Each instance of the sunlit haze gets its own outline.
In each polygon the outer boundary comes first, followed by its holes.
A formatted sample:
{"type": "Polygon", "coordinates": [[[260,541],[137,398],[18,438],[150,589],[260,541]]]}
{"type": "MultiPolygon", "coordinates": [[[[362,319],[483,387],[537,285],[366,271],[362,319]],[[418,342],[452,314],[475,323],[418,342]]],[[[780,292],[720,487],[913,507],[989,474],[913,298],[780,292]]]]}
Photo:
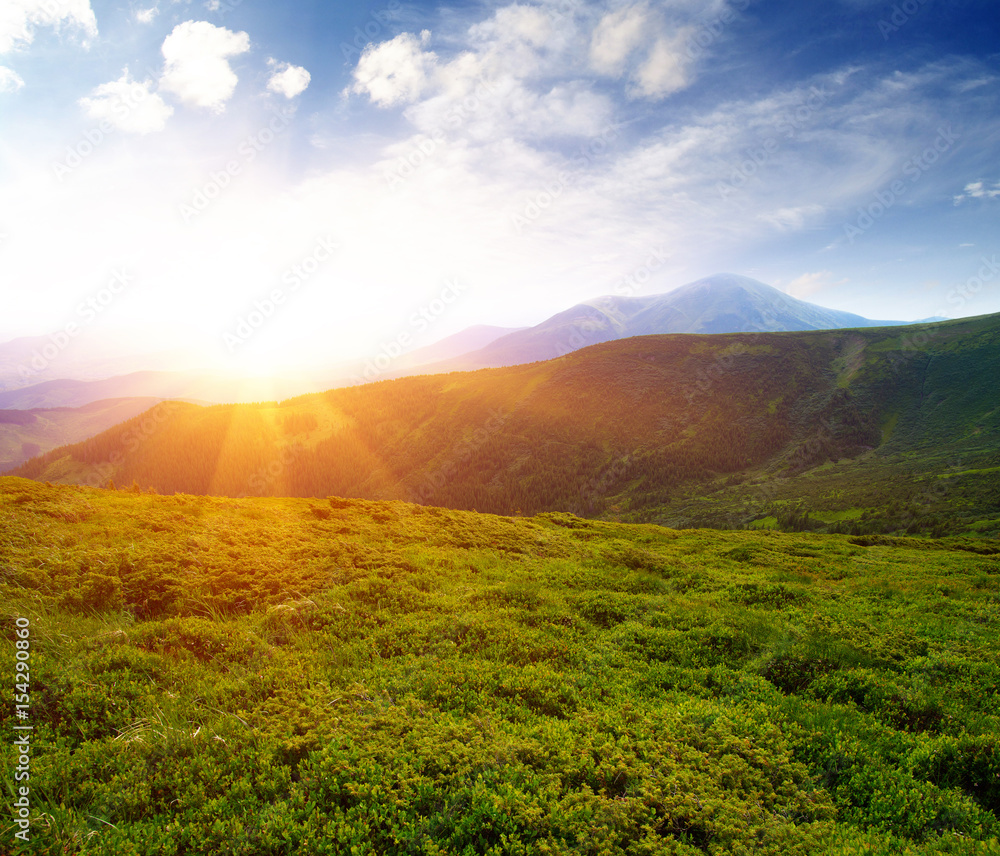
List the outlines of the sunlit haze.
{"type": "Polygon", "coordinates": [[[191,350],[200,364],[260,374],[282,367],[371,358],[392,343],[419,348],[475,324],[523,327],[599,294],[654,295],[721,270],[751,276],[811,302],[877,319],[959,317],[1000,311],[1000,77],[995,3],[843,0],[498,3],[174,2],[116,4],[97,0],[20,0],[0,16],[0,288],[0,341],[73,329],[74,338],[113,341],[121,334],[144,349],[191,350]]]}

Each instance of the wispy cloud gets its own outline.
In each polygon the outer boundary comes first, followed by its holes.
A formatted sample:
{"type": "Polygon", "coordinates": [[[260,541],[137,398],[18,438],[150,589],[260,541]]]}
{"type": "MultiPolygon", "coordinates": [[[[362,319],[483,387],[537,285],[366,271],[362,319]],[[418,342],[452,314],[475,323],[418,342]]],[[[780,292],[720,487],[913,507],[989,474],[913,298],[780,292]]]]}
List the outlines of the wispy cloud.
{"type": "Polygon", "coordinates": [[[835,282],[833,272],[828,270],[804,273],[790,281],[785,288],[786,293],[798,299],[807,300],[815,295],[838,285],[844,284],[843,281],[835,282]]]}
{"type": "Polygon", "coordinates": [[[17,47],[29,45],[33,42],[38,28],[59,28],[64,25],[82,33],[85,38],[95,38],[98,32],[96,18],[88,0],[6,0],[0,13],[0,54],[6,53],[17,47]]]}
{"type": "Polygon", "coordinates": [[[153,5],[152,7],[141,9],[136,9],[133,14],[135,20],[141,24],[149,24],[153,22],[159,13],[159,9],[157,5],[153,5]]]}
{"type": "Polygon", "coordinates": [[[18,90],[24,86],[24,81],[16,72],[9,68],[4,66],[0,66],[0,93],[10,93],[18,90]]]}
{"type": "Polygon", "coordinates": [[[957,205],[967,200],[974,199],[995,199],[1000,198],[1000,182],[996,182],[991,186],[981,180],[966,184],[962,193],[954,197],[954,203],[957,205]]]}

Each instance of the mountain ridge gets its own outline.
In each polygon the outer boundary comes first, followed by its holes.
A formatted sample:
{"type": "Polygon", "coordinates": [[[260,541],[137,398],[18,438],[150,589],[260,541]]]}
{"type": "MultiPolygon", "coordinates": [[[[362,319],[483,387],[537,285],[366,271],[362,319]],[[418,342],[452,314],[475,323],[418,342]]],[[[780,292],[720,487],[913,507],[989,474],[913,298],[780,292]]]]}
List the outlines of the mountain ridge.
{"type": "Polygon", "coordinates": [[[530,328],[503,336],[481,349],[425,368],[439,371],[462,370],[506,366],[555,358],[587,346],[639,335],[759,332],[779,332],[905,325],[900,321],[875,321],[856,314],[833,310],[800,300],[754,279],[736,274],[722,273],[703,278],[662,294],[643,296],[604,295],[566,309],[530,328]]]}
{"type": "Polygon", "coordinates": [[[772,502],[805,496],[815,467],[838,467],[847,474],[852,499],[834,484],[822,501],[828,509],[880,508],[917,491],[920,480],[944,472],[951,490],[975,481],[975,508],[1000,510],[1000,499],[977,473],[1000,464],[1000,409],[995,406],[993,377],[1000,372],[1000,315],[900,328],[713,335],[656,335],[605,342],[550,361],[473,372],[414,376],[255,405],[223,405],[205,408],[175,403],[83,442],[30,460],[12,474],[57,482],[136,484],[165,493],[290,496],[337,496],[403,500],[503,514],[569,511],[586,516],[619,515],[672,525],[745,525],[773,514],[772,502]],[[732,502],[712,510],[709,495],[731,486],[732,502]],[[955,476],[946,461],[962,458],[972,476],[955,476]],[[884,484],[868,484],[875,472],[884,484]]]}

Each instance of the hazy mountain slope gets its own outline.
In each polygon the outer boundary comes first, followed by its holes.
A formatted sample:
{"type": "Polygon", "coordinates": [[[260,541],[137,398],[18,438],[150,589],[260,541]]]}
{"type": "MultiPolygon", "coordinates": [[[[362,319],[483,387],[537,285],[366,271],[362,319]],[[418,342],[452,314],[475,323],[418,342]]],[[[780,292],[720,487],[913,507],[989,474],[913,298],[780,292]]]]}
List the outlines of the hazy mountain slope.
{"type": "Polygon", "coordinates": [[[501,337],[526,329],[522,327],[515,328],[486,325],[475,325],[425,347],[416,349],[401,356],[394,364],[394,368],[414,367],[454,358],[489,345],[501,337]]]}
{"type": "Polygon", "coordinates": [[[747,277],[730,274],[718,274],[681,287],[665,294],[640,297],[605,296],[568,309],[529,329],[504,336],[486,347],[435,367],[440,370],[461,370],[512,365],[554,358],[586,346],[633,336],[672,333],[714,333],[799,331],[881,326],[903,323],[870,320],[854,314],[827,309],[792,297],[772,287],[747,277]]]}
{"type": "MultiPolygon", "coordinates": [[[[910,470],[919,469],[922,456],[948,454],[976,462],[1000,449],[1000,417],[994,385],[1000,366],[1000,315],[926,326],[798,333],[639,337],[595,346],[553,361],[504,369],[407,378],[302,397],[278,404],[229,406],[160,405],[148,432],[134,420],[87,441],[28,462],[16,474],[55,481],[97,483],[107,478],[168,492],[398,498],[501,513],[568,510],[583,514],[638,513],[668,506],[689,487],[721,478],[792,478],[822,463],[872,454],[910,456],[910,470]]],[[[769,492],[755,489],[744,501],[765,504],[769,492]]]]}
{"type": "Polygon", "coordinates": [[[97,401],[113,398],[140,397],[171,398],[219,402],[276,400],[317,388],[310,379],[239,379],[217,374],[197,372],[168,372],[142,371],[90,381],[63,379],[48,381],[27,387],[0,392],[0,409],[31,409],[61,407],[79,407],[97,401]]]}
{"type": "Polygon", "coordinates": [[[21,337],[0,343],[0,392],[14,390],[55,380],[70,379],[82,381],[95,380],[142,371],[190,371],[197,367],[199,358],[187,349],[154,350],[138,336],[105,338],[90,336],[73,338],[64,333],[56,333],[50,336],[21,337]]]}
{"type": "MultiPolygon", "coordinates": [[[[275,400],[349,384],[365,376],[364,366],[351,363],[328,364],[306,372],[286,371],[272,378],[238,378],[210,371],[135,371],[123,373],[120,366],[141,363],[141,355],[91,364],[94,370],[103,369],[103,375],[94,380],[73,374],[84,370],[76,363],[60,361],[53,367],[67,370],[65,374],[49,379],[50,372],[38,373],[34,382],[26,384],[16,373],[17,361],[49,341],[39,338],[18,340],[0,346],[0,409],[18,409],[76,407],[108,398],[135,397],[174,398],[223,403],[275,400]],[[4,366],[8,369],[7,384],[3,384],[4,366]]],[[[413,350],[393,359],[388,370],[371,373],[373,377],[391,377],[412,373],[424,365],[454,358],[471,350],[477,350],[503,336],[521,329],[479,325],[462,331],[423,348],[413,350]]]]}
{"type": "Polygon", "coordinates": [[[630,336],[663,332],[717,333],[822,330],[861,327],[886,326],[902,322],[873,321],[852,313],[832,310],[794,298],[777,289],[748,277],[731,274],[719,274],[683,286],[663,296],[634,318],[630,326],[630,336]]]}
{"type": "Polygon", "coordinates": [[[158,402],[156,398],[142,397],[97,401],[80,408],[37,409],[33,410],[0,410],[0,472],[16,467],[30,458],[60,446],[76,443],[146,411],[158,402]]]}

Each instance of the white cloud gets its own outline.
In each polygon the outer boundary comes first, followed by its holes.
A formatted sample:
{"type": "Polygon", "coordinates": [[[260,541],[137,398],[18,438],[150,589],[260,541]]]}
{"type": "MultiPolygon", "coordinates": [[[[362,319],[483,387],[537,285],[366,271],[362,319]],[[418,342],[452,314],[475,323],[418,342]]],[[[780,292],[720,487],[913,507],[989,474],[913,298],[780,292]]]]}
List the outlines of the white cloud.
{"type": "Polygon", "coordinates": [[[360,58],[353,74],[355,83],[348,90],[357,94],[367,94],[372,102],[382,107],[413,102],[425,91],[437,62],[437,54],[422,49],[429,39],[429,31],[423,31],[419,39],[411,33],[403,33],[389,41],[367,47],[360,58]]]}
{"type": "Polygon", "coordinates": [[[173,110],[158,94],[151,92],[152,81],[139,82],[131,79],[126,68],[118,80],[99,85],[90,95],[79,100],[90,118],[110,123],[116,129],[132,133],[145,134],[162,130],[173,110]]]}
{"type": "Polygon", "coordinates": [[[834,285],[841,284],[832,282],[833,273],[828,270],[804,273],[790,282],[785,289],[786,293],[795,298],[804,299],[834,285]]]}
{"type": "Polygon", "coordinates": [[[618,77],[624,70],[627,59],[634,50],[646,41],[649,24],[649,11],[643,4],[608,13],[602,18],[592,34],[589,54],[592,67],[599,73],[618,77]]]}
{"type": "Polygon", "coordinates": [[[354,70],[354,84],[344,91],[367,95],[379,107],[405,106],[405,116],[422,135],[455,139],[468,138],[480,144],[510,136],[520,139],[597,135],[613,121],[614,105],[612,97],[594,90],[586,80],[576,79],[565,71],[580,65],[576,53],[583,35],[568,18],[559,22],[553,14],[543,8],[514,4],[497,10],[489,19],[469,26],[463,36],[468,49],[459,52],[446,62],[428,48],[430,33],[406,33],[366,49],[354,70]]]}
{"type": "Polygon", "coordinates": [[[272,58],[267,61],[269,66],[275,69],[268,81],[267,90],[283,95],[289,99],[293,98],[305,91],[311,81],[311,74],[303,67],[295,66],[275,60],[272,58]]]}
{"type": "Polygon", "coordinates": [[[8,67],[0,66],[0,93],[9,93],[17,91],[24,86],[24,81],[18,74],[8,67]]]}
{"type": "Polygon", "coordinates": [[[540,47],[548,43],[553,34],[553,18],[540,8],[515,4],[497,10],[492,18],[469,28],[468,35],[473,42],[498,42],[509,45],[519,43],[540,47]]]}
{"type": "Polygon", "coordinates": [[[685,29],[673,38],[660,37],[656,40],[647,57],[635,74],[629,89],[630,94],[653,99],[660,99],[687,86],[689,82],[689,67],[692,61],[682,47],[689,32],[685,29]]]}
{"type": "Polygon", "coordinates": [[[173,93],[185,102],[219,112],[225,110],[225,103],[234,93],[238,78],[229,65],[228,58],[247,52],[251,45],[246,32],[236,32],[201,21],[187,21],[176,26],[163,42],[162,51],[165,61],[165,68],[159,88],[173,93]]]}
{"type": "Polygon", "coordinates": [[[954,202],[957,205],[968,199],[993,199],[1000,198],[1000,182],[998,182],[991,187],[988,187],[985,182],[981,181],[971,182],[964,187],[964,192],[954,197],[954,202]]]}
{"type": "Polygon", "coordinates": [[[627,74],[628,82],[626,93],[631,98],[661,99],[689,85],[694,59],[686,45],[695,31],[691,28],[673,23],[669,27],[660,14],[653,13],[646,4],[639,4],[605,14],[594,29],[590,42],[589,55],[591,68],[597,73],[617,78],[627,74]]]}
{"type": "Polygon", "coordinates": [[[975,79],[961,82],[956,87],[956,91],[961,94],[966,93],[995,82],[996,78],[992,76],[983,76],[975,79]]]}
{"type": "Polygon", "coordinates": [[[150,24],[157,16],[159,12],[158,6],[156,5],[146,9],[136,9],[134,13],[134,17],[137,22],[143,24],[150,24]]]}
{"type": "Polygon", "coordinates": [[[34,39],[36,27],[52,27],[58,29],[64,24],[82,30],[86,37],[97,36],[96,18],[88,0],[5,0],[0,6],[0,54],[6,53],[21,45],[31,44],[34,39]]]}

